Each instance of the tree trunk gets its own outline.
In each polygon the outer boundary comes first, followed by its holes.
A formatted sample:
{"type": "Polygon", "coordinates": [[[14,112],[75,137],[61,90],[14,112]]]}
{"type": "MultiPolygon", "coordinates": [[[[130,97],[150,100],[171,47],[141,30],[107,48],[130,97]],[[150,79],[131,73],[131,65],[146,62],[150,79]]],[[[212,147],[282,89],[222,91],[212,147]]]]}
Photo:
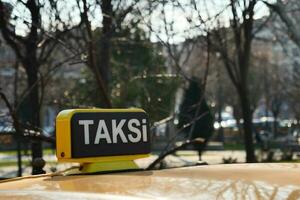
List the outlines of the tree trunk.
{"type": "MultiPolygon", "coordinates": [[[[26,59],[23,63],[24,67],[26,71],[27,75],[28,90],[30,91],[29,96],[29,122],[31,127],[35,129],[40,127],[40,115],[39,104],[39,100],[38,79],[38,75],[37,62],[35,58],[29,58],[31,59],[26,59]]],[[[31,145],[32,157],[32,161],[33,161],[38,158],[42,158],[43,156],[42,146],[42,142],[33,140],[31,145]]],[[[44,167],[32,165],[32,175],[44,173],[43,168],[44,167]]]]}
{"type": "MultiPolygon", "coordinates": [[[[101,71],[99,66],[97,66],[97,60],[95,44],[94,40],[93,33],[91,26],[91,22],[89,20],[88,14],[89,10],[88,8],[87,1],[85,0],[82,1],[83,5],[83,11],[81,14],[81,19],[85,26],[87,32],[88,38],[87,47],[88,45],[88,64],[91,69],[92,70],[96,80],[100,93],[100,98],[102,102],[98,102],[101,104],[97,105],[98,106],[109,108],[111,108],[111,104],[108,93],[106,85],[107,85],[107,83],[103,81],[103,74],[101,74],[105,72],[101,71]]],[[[101,48],[101,43],[100,46],[101,48]]]]}
{"type": "Polygon", "coordinates": [[[238,140],[241,140],[243,137],[241,125],[240,120],[241,120],[241,116],[240,112],[241,113],[239,109],[236,104],[231,105],[233,106],[233,116],[236,121],[236,123],[238,130],[238,138],[239,136],[238,140]]]}
{"type": "Polygon", "coordinates": [[[219,102],[218,109],[218,121],[219,125],[218,134],[218,140],[224,144],[224,131],[222,125],[221,127],[222,119],[222,105],[219,105],[222,104],[219,100],[220,104],[219,102]]]}
{"type": "Polygon", "coordinates": [[[253,131],[252,121],[252,117],[250,105],[247,88],[246,89],[246,85],[241,85],[240,89],[239,90],[239,96],[242,109],[242,113],[244,122],[243,121],[244,136],[244,140],[246,152],[246,162],[250,163],[255,162],[256,162],[256,160],[254,152],[253,139],[252,135],[253,131]]]}
{"type": "Polygon", "coordinates": [[[102,78],[106,88],[106,91],[109,91],[109,83],[111,70],[110,68],[111,48],[111,41],[113,30],[113,25],[112,20],[113,14],[112,9],[113,9],[112,5],[111,0],[103,0],[101,5],[101,9],[103,14],[103,18],[102,25],[103,25],[102,32],[102,36],[100,40],[100,54],[98,64],[99,70],[102,76],[102,78]]]}
{"type": "MultiPolygon", "coordinates": [[[[22,139],[21,141],[21,136],[22,132],[20,130],[19,125],[16,129],[16,125],[14,125],[15,127],[16,132],[17,148],[17,155],[18,171],[17,176],[20,177],[22,176],[22,160],[21,147],[22,139]]],[[[14,70],[15,68],[14,79],[14,107],[15,109],[17,105],[18,93],[18,71],[19,63],[17,60],[15,63],[14,70]]]]}
{"type": "Polygon", "coordinates": [[[277,125],[278,117],[278,113],[277,112],[273,112],[274,119],[273,124],[274,138],[277,138],[278,134],[278,129],[277,125]]]}

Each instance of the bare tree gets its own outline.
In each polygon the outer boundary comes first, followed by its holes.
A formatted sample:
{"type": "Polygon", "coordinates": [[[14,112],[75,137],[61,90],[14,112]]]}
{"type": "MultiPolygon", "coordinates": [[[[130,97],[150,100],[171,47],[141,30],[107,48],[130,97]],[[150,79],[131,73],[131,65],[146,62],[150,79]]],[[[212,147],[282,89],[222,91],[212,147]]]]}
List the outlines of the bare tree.
{"type": "MultiPolygon", "coordinates": [[[[229,28],[220,26],[213,28],[210,27],[212,41],[211,42],[214,50],[220,53],[220,57],[236,90],[239,97],[242,112],[243,120],[244,139],[246,152],[246,158],[247,162],[255,162],[256,160],[254,152],[253,139],[252,115],[248,79],[250,67],[251,50],[251,46],[254,36],[253,32],[255,32],[253,24],[254,20],[254,9],[257,2],[256,0],[245,0],[243,1],[231,0],[229,6],[231,15],[232,15],[229,28]]],[[[203,18],[198,10],[200,23],[205,25],[203,18]]],[[[193,7],[197,8],[197,4],[195,2],[193,7]]],[[[220,22],[217,17],[218,25],[220,22]]]]}
{"type": "Polygon", "coordinates": [[[288,101],[290,105],[291,108],[292,106],[292,111],[294,114],[295,119],[297,120],[298,128],[300,128],[300,89],[299,91],[300,86],[299,82],[300,74],[300,65],[298,64],[296,64],[293,70],[293,74],[292,75],[286,82],[289,86],[290,87],[286,90],[286,94],[288,98],[288,101]]]}
{"type": "MultiPolygon", "coordinates": [[[[99,2],[101,9],[103,18],[102,21],[102,34],[100,40],[99,39],[98,44],[100,47],[100,52],[98,62],[99,67],[98,65],[99,70],[101,73],[104,80],[106,89],[108,90],[108,84],[110,77],[110,71],[111,73],[110,65],[111,59],[110,61],[111,55],[111,42],[115,29],[114,22],[113,22],[115,15],[114,17],[115,12],[113,9],[112,0],[104,0],[99,2]]],[[[125,14],[124,19],[128,13],[123,13],[125,14]]],[[[131,6],[128,12],[133,8],[131,6]]],[[[121,20],[120,24],[122,22],[122,18],[121,20]]],[[[119,4],[122,2],[118,2],[119,4]]]]}
{"type": "MultiPolygon", "coordinates": [[[[29,19],[22,13],[14,17],[18,20],[21,20],[28,28],[25,33],[17,34],[13,25],[11,22],[11,12],[13,7],[6,3],[0,2],[0,29],[5,41],[13,50],[26,73],[27,77],[27,88],[23,96],[22,101],[17,102],[19,104],[23,103],[26,98],[29,105],[26,105],[29,110],[28,115],[29,116],[26,122],[30,127],[39,128],[41,124],[40,117],[40,109],[42,102],[40,87],[42,66],[49,61],[50,58],[57,45],[61,43],[59,38],[67,31],[66,24],[58,23],[62,21],[57,13],[53,13],[56,18],[52,21],[48,21],[49,24],[54,26],[49,26],[48,29],[56,30],[49,35],[48,31],[43,24],[41,14],[41,9],[45,6],[45,2],[42,3],[34,0],[29,0],[25,2],[21,0],[16,2],[29,12],[29,19]],[[62,26],[62,30],[58,28],[62,26]]],[[[33,162],[37,158],[42,158],[43,154],[41,141],[36,140],[32,140],[32,144],[31,148],[32,152],[32,158],[33,162]]],[[[47,10],[58,12],[56,9],[57,1],[48,1],[50,6],[47,10]]],[[[33,166],[32,170],[32,174],[38,174],[44,172],[40,166],[33,166]]]]}
{"type": "Polygon", "coordinates": [[[119,0],[113,1],[112,0],[96,1],[89,2],[85,0],[77,0],[77,5],[80,11],[81,20],[80,25],[82,29],[82,38],[78,39],[84,39],[82,47],[86,51],[87,57],[87,61],[86,63],[93,73],[100,92],[101,98],[104,107],[112,107],[110,96],[111,66],[111,53],[113,46],[114,48],[113,41],[115,39],[115,35],[116,31],[120,31],[124,22],[126,17],[135,9],[135,5],[139,2],[137,1],[127,2],[119,0]],[[92,21],[99,21],[91,15],[91,10],[98,6],[100,7],[102,18],[102,25],[101,30],[99,35],[92,27],[92,21]]]}
{"type": "MultiPolygon", "coordinates": [[[[199,39],[203,41],[197,48],[206,48],[207,42],[206,37],[196,38],[187,36],[182,42],[178,43],[176,39],[181,33],[175,29],[176,12],[171,13],[172,18],[169,17],[170,13],[171,12],[167,13],[168,8],[172,7],[175,11],[178,6],[179,1],[174,1],[170,2],[166,1],[148,1],[146,7],[147,8],[138,8],[138,12],[141,19],[142,24],[148,29],[149,33],[155,37],[158,41],[160,45],[162,45],[167,56],[167,63],[172,71],[173,71],[181,76],[186,80],[191,80],[191,76],[195,76],[196,75],[188,72],[189,68],[189,64],[188,63],[193,51],[197,45],[197,40],[199,39]],[[157,20],[162,22],[161,26],[158,30],[153,22],[152,16],[155,11],[159,13],[157,20]],[[149,12],[144,12],[145,9],[149,12]]],[[[202,60],[199,62],[204,65],[206,64],[206,57],[202,60]]],[[[201,77],[203,82],[207,80],[201,77]]],[[[184,11],[181,6],[180,10],[184,11]]],[[[201,73],[198,77],[202,75],[201,73]]],[[[202,70],[205,71],[205,69],[202,70]]]]}
{"type": "MultiPolygon", "coordinates": [[[[280,26],[274,27],[281,30],[275,32],[278,39],[284,51],[284,54],[287,54],[287,50],[285,46],[287,41],[281,41],[282,37],[283,38],[289,37],[294,43],[298,48],[298,52],[300,49],[300,33],[298,25],[300,21],[300,2],[296,0],[282,1],[284,0],[278,0],[274,3],[270,3],[266,1],[263,2],[269,7],[271,11],[277,14],[283,24],[283,25],[276,22],[280,26]],[[277,36],[279,31],[282,35],[277,36]]],[[[284,77],[287,81],[289,87],[285,87],[286,94],[289,98],[288,99],[289,103],[291,104],[292,110],[299,125],[300,120],[299,109],[299,80],[298,82],[299,76],[299,65],[298,61],[294,61],[293,65],[293,69],[291,73],[287,73],[289,77],[284,77]]],[[[276,112],[282,106],[282,102],[275,101],[273,104],[276,112]]]]}
{"type": "Polygon", "coordinates": [[[21,150],[21,140],[22,132],[23,132],[21,128],[20,124],[15,111],[13,107],[9,102],[5,94],[1,91],[0,92],[0,97],[4,102],[9,111],[9,113],[11,117],[13,122],[13,126],[15,129],[15,135],[17,146],[18,169],[18,173],[17,174],[19,177],[22,176],[22,167],[21,150]]]}
{"type": "MultiPolygon", "coordinates": [[[[91,69],[94,75],[97,82],[98,87],[104,103],[105,108],[106,107],[112,107],[108,93],[108,90],[107,83],[108,85],[107,72],[109,69],[109,65],[108,67],[109,61],[110,49],[105,50],[106,56],[104,60],[105,67],[100,68],[97,66],[95,40],[92,29],[91,24],[91,22],[88,15],[89,15],[89,6],[86,0],[81,0],[83,1],[77,1],[78,7],[80,7],[80,2],[82,2],[83,6],[83,8],[81,12],[81,22],[84,26],[84,30],[85,30],[87,36],[85,41],[87,46],[87,51],[88,59],[87,64],[91,69]]],[[[105,42],[109,44],[111,44],[109,40],[105,42]]],[[[103,21],[107,21],[105,20],[108,17],[104,17],[103,21]]],[[[107,23],[102,22],[105,24],[107,23]]]]}
{"type": "MultiPolygon", "coordinates": [[[[30,111],[29,115],[30,115],[29,123],[36,127],[40,127],[39,106],[39,93],[38,86],[36,83],[38,80],[38,72],[39,64],[37,58],[37,52],[39,40],[38,33],[38,28],[40,25],[41,19],[40,12],[40,8],[36,1],[30,0],[24,4],[29,11],[31,16],[32,24],[36,24],[30,27],[30,31],[27,36],[28,37],[23,37],[15,34],[15,33],[9,26],[9,22],[6,15],[6,10],[2,1],[0,3],[0,21],[1,31],[4,38],[8,44],[12,47],[23,66],[27,74],[28,88],[31,91],[29,95],[30,103],[29,107],[30,111]]],[[[32,159],[38,158],[42,158],[42,144],[39,142],[34,142],[32,145],[32,159]]],[[[33,168],[32,174],[38,174],[41,169],[33,168]]]]}
{"type": "Polygon", "coordinates": [[[299,20],[300,22],[299,12],[300,6],[300,2],[296,0],[282,1],[284,0],[278,0],[274,3],[270,3],[267,1],[263,1],[271,10],[278,14],[278,15],[286,27],[287,34],[294,43],[300,48],[300,34],[298,26],[299,20]]]}

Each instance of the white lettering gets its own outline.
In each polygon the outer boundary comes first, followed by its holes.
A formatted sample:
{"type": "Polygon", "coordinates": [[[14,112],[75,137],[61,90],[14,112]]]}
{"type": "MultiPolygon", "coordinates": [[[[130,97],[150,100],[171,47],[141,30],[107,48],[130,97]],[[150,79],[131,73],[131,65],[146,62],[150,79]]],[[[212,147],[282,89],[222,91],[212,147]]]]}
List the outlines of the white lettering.
{"type": "Polygon", "coordinates": [[[96,126],[94,120],[78,120],[79,125],[83,125],[84,132],[84,144],[88,145],[91,143],[98,144],[102,141],[108,144],[114,143],[115,144],[122,142],[123,143],[137,143],[142,141],[147,143],[148,139],[148,134],[147,119],[142,119],[141,121],[137,119],[129,119],[131,120],[121,119],[120,121],[113,118],[110,124],[111,132],[109,132],[107,125],[105,120],[99,120],[98,125],[96,132],[95,137],[90,139],[90,129],[92,125],[96,126]],[[124,134],[124,130],[126,130],[125,132],[124,134]]]}
{"type": "Polygon", "coordinates": [[[146,119],[143,119],[142,122],[143,123],[142,128],[143,138],[143,142],[147,142],[148,137],[147,136],[147,130],[146,119]]]}
{"type": "Polygon", "coordinates": [[[137,128],[132,125],[134,124],[138,126],[140,126],[140,122],[136,119],[132,119],[128,121],[128,127],[129,131],[136,134],[136,137],[133,137],[132,134],[128,134],[128,138],[130,142],[135,143],[139,142],[141,139],[141,131],[137,128]]]}
{"type": "Polygon", "coordinates": [[[107,143],[112,143],[111,138],[110,138],[108,130],[104,120],[99,120],[96,136],[94,143],[95,144],[99,144],[100,140],[101,139],[105,139],[107,143]],[[103,129],[103,133],[102,131],[103,129]]]}
{"type": "Polygon", "coordinates": [[[117,143],[117,136],[119,135],[123,143],[128,143],[127,139],[126,138],[122,129],[122,128],[126,121],[125,119],[122,119],[117,126],[116,120],[112,120],[112,131],[113,143],[117,143]]]}
{"type": "Polygon", "coordinates": [[[79,120],[79,125],[84,125],[84,141],[85,145],[88,145],[90,143],[89,140],[89,125],[90,125],[94,124],[93,120],[79,120]]]}

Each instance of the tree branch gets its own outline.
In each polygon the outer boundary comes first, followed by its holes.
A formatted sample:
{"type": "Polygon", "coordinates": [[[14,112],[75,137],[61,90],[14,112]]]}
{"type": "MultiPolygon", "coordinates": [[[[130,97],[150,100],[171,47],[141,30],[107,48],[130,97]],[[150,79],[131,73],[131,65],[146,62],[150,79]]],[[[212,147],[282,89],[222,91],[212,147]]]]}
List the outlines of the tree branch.
{"type": "Polygon", "coordinates": [[[295,24],[294,24],[290,17],[288,16],[285,7],[284,9],[284,5],[281,0],[278,0],[277,3],[271,4],[266,1],[261,1],[265,4],[271,9],[278,14],[281,20],[283,21],[287,28],[289,33],[290,38],[294,41],[297,46],[300,47],[300,36],[299,31],[297,31],[296,27],[299,27],[295,24]]]}
{"type": "Polygon", "coordinates": [[[204,144],[205,140],[202,138],[197,138],[192,140],[190,140],[192,141],[188,140],[179,146],[175,147],[172,149],[162,154],[145,169],[148,170],[153,170],[157,164],[159,164],[165,157],[174,153],[179,150],[183,149],[190,145],[197,144],[204,144]]]}

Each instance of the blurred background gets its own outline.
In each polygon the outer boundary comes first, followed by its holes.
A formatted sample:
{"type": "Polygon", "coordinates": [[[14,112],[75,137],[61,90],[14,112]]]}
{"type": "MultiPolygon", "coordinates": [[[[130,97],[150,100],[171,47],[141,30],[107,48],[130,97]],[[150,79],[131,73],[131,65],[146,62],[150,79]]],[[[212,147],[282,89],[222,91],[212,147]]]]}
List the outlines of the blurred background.
{"type": "Polygon", "coordinates": [[[55,151],[55,118],[59,111],[72,108],[123,108],[138,107],[144,109],[148,114],[150,119],[153,155],[143,165],[148,165],[156,159],[166,157],[158,162],[160,168],[164,168],[200,164],[211,164],[245,162],[300,162],[300,38],[300,2],[296,0],[171,0],[75,0],[71,1],[55,0],[0,0],[0,177],[4,178],[55,171],[69,166],[56,164],[55,151]],[[193,144],[193,140],[200,137],[204,139],[201,144],[193,144]]]}

